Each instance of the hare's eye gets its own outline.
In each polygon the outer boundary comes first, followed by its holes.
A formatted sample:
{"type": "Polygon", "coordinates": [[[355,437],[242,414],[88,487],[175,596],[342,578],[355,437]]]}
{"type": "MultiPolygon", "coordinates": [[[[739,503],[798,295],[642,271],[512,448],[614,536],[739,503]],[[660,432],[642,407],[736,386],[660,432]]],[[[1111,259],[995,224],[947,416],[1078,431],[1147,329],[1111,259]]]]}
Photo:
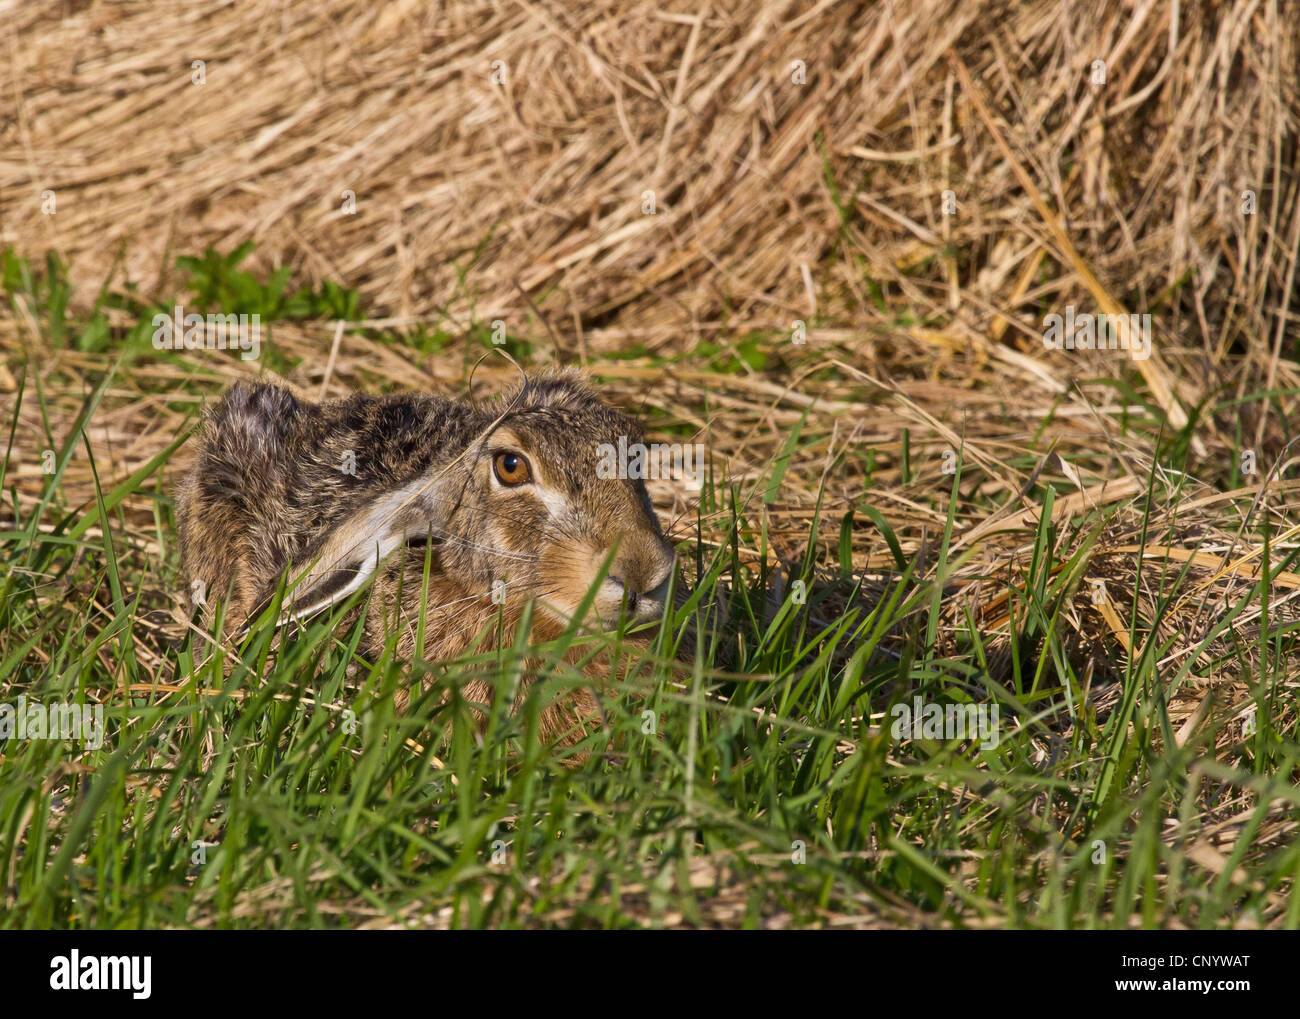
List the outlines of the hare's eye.
{"type": "Polygon", "coordinates": [[[519,486],[532,480],[530,465],[522,455],[510,452],[502,452],[495,455],[493,463],[494,474],[500,483],[507,486],[519,486]]]}

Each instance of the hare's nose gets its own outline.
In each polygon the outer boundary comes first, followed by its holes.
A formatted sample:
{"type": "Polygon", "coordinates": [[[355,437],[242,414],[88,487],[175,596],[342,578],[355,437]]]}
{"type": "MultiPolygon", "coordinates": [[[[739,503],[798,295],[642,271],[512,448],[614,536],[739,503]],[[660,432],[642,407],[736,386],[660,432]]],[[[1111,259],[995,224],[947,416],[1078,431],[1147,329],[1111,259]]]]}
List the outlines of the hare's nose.
{"type": "Polygon", "coordinates": [[[607,578],[623,591],[627,609],[631,614],[651,616],[661,612],[665,604],[672,574],[672,560],[649,575],[638,578],[639,582],[631,583],[622,576],[611,576],[607,578]]]}
{"type": "Polygon", "coordinates": [[[648,570],[643,583],[641,592],[643,596],[649,599],[662,602],[666,596],[673,573],[675,564],[675,555],[670,550],[648,570]]]}

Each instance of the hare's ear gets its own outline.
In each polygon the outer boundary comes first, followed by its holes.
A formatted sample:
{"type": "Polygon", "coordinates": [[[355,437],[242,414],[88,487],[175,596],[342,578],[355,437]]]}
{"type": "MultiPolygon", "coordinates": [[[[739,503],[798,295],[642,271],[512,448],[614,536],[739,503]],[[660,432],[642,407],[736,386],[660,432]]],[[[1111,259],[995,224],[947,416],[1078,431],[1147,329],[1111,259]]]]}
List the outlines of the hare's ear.
{"type": "Polygon", "coordinates": [[[280,623],[309,616],[345,599],[364,585],[386,558],[412,539],[443,533],[443,522],[434,508],[441,504],[436,494],[439,486],[426,476],[375,498],[332,530],[322,545],[316,550],[308,567],[293,579],[286,594],[280,623]]]}

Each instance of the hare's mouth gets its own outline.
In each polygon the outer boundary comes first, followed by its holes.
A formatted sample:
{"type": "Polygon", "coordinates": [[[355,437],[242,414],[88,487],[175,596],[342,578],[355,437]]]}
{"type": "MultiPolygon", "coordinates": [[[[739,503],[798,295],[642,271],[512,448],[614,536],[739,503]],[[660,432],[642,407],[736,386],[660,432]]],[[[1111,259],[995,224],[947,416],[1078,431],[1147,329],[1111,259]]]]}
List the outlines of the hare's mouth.
{"type": "Polygon", "coordinates": [[[611,595],[619,600],[618,608],[631,619],[638,622],[651,620],[661,617],[665,610],[669,587],[669,578],[665,578],[657,587],[645,592],[640,592],[630,588],[620,577],[609,577],[604,583],[603,587],[608,588],[611,595]]]}
{"type": "Polygon", "coordinates": [[[636,624],[653,622],[664,615],[668,590],[667,579],[649,591],[638,591],[619,576],[605,578],[598,590],[592,604],[593,612],[604,629],[611,630],[617,629],[621,623],[636,624]]]}
{"type": "MultiPolygon", "coordinates": [[[[648,592],[629,591],[625,583],[618,577],[605,579],[587,606],[586,622],[607,631],[617,630],[621,624],[631,625],[649,623],[661,618],[664,613],[668,588],[667,582],[648,592]]],[[[540,598],[539,602],[548,615],[561,625],[568,625],[578,613],[586,599],[585,590],[582,597],[572,599],[568,604],[557,598],[540,598]]]]}

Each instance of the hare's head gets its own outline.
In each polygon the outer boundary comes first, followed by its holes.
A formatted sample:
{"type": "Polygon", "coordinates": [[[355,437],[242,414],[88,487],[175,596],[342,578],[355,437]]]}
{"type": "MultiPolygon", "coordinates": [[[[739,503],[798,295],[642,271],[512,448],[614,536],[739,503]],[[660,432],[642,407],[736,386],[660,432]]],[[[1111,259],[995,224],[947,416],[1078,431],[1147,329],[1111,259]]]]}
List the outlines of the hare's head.
{"type": "Polygon", "coordinates": [[[289,611],[301,616],[354,592],[385,558],[404,545],[431,542],[437,571],[471,602],[515,607],[535,598],[538,611],[556,621],[567,622],[591,595],[589,609],[603,625],[613,625],[624,611],[634,619],[650,619],[663,613],[675,556],[661,529],[643,481],[618,468],[643,439],[638,423],[608,406],[574,374],[563,373],[532,377],[513,395],[490,407],[464,410],[447,453],[414,478],[376,498],[333,531],[291,596],[289,611]]]}
{"type": "Polygon", "coordinates": [[[560,375],[532,379],[509,401],[499,420],[467,451],[463,506],[456,515],[473,514],[455,525],[440,556],[445,570],[471,586],[489,575],[507,600],[537,598],[542,609],[567,618],[574,615],[603,572],[590,604],[602,621],[613,622],[624,608],[636,618],[649,618],[662,613],[675,555],[663,534],[643,482],[608,469],[608,451],[641,443],[641,433],[636,421],[610,408],[574,376],[560,375]]]}

